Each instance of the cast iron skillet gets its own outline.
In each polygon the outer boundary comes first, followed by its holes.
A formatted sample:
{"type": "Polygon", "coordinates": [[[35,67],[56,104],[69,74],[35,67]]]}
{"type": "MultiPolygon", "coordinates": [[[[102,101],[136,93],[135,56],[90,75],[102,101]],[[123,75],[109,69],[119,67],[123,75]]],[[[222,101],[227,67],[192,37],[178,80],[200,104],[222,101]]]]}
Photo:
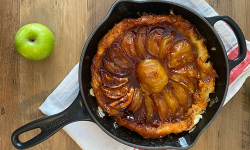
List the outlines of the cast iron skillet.
{"type": "Polygon", "coordinates": [[[229,81],[229,72],[241,62],[242,62],[246,55],[246,45],[244,35],[236,23],[232,19],[227,16],[203,17],[198,14],[189,8],[178,4],[166,1],[147,0],[118,0],[113,5],[105,18],[98,24],[89,37],[83,49],[80,61],[79,74],[79,82],[80,92],[70,107],[58,114],[36,120],[25,125],[13,132],[11,139],[14,146],[19,149],[25,149],[36,145],[45,140],[69,123],[77,121],[91,121],[97,124],[103,131],[116,140],[122,143],[133,147],[145,149],[166,149],[170,148],[177,149],[186,149],[192,147],[200,135],[211,123],[216,117],[224,102],[227,92],[229,81]],[[193,132],[189,133],[188,131],[177,134],[171,134],[159,139],[145,139],[136,133],[129,130],[124,127],[114,128],[114,122],[111,117],[107,115],[102,118],[97,114],[98,106],[95,97],[93,97],[88,93],[91,88],[91,71],[90,69],[93,58],[96,52],[98,43],[105,34],[117,23],[121,21],[125,18],[136,18],[140,17],[138,11],[141,15],[144,12],[151,14],[169,14],[169,10],[173,10],[176,15],[180,15],[194,24],[202,36],[204,36],[206,40],[208,50],[211,58],[208,60],[212,62],[214,67],[217,72],[218,78],[216,79],[215,92],[210,95],[211,101],[218,101],[206,109],[206,113],[203,114],[203,119],[200,120],[193,132]],[[233,30],[238,41],[239,49],[239,53],[236,59],[232,60],[228,60],[226,52],[222,42],[219,36],[214,29],[213,26],[219,19],[225,21],[233,30]],[[23,133],[36,128],[40,128],[42,132],[30,140],[24,143],[19,140],[19,135],[23,133]],[[214,51],[210,50],[213,46],[217,49],[214,51]]]}

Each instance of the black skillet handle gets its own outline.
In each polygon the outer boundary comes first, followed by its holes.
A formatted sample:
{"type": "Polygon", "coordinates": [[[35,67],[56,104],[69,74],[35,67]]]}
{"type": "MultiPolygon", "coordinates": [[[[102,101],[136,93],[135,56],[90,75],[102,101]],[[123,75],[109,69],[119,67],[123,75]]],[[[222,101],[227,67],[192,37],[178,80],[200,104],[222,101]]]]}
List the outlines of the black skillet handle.
{"type": "Polygon", "coordinates": [[[60,113],[50,116],[45,117],[31,122],[21,127],[12,133],[11,140],[14,147],[18,149],[26,149],[36,145],[40,143],[48,138],[54,134],[66,125],[72,122],[79,121],[92,121],[92,120],[89,114],[82,101],[82,97],[79,91],[78,95],[74,101],[67,109],[60,113]],[[24,143],[19,140],[19,135],[26,132],[37,128],[41,128],[41,133],[24,143]]]}
{"type": "Polygon", "coordinates": [[[205,17],[206,20],[213,26],[218,21],[225,21],[232,29],[235,35],[238,42],[239,50],[238,57],[233,60],[229,60],[229,69],[230,71],[236,66],[244,60],[246,56],[247,50],[245,38],[240,28],[236,23],[234,20],[227,16],[216,16],[212,17],[205,17]]]}

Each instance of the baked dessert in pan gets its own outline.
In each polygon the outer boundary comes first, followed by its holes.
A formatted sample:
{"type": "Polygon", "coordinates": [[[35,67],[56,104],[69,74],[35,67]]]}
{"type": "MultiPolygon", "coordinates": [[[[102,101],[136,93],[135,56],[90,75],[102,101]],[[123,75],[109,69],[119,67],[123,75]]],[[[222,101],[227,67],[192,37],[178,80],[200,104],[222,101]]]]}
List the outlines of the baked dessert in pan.
{"type": "Polygon", "coordinates": [[[208,102],[209,93],[213,93],[215,83],[216,73],[211,63],[206,61],[209,57],[205,43],[205,39],[198,33],[194,25],[177,15],[172,14],[170,15],[146,15],[136,19],[125,19],[114,26],[99,42],[97,52],[93,59],[91,68],[92,84],[95,96],[100,107],[111,116],[118,124],[138,133],[145,138],[160,138],[171,133],[178,133],[189,130],[197,124],[202,113],[206,108],[208,102]]]}

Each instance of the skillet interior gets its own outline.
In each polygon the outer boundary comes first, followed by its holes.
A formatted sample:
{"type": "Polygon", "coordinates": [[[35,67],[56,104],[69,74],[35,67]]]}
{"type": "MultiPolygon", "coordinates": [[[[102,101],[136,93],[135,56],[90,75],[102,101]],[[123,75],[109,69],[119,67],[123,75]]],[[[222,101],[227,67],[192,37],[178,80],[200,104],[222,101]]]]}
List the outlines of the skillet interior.
{"type": "Polygon", "coordinates": [[[182,6],[172,3],[164,1],[158,2],[132,1],[117,1],[112,7],[108,14],[101,23],[100,22],[89,37],[84,47],[81,59],[79,80],[80,78],[80,88],[83,98],[83,100],[91,116],[95,122],[100,127],[109,135],[115,139],[123,143],[133,147],[154,149],[161,148],[174,148],[185,149],[191,147],[205,128],[212,122],[219,111],[224,101],[227,92],[229,73],[227,56],[222,43],[212,26],[202,17],[197,16],[194,12],[182,6]],[[139,12],[141,15],[144,11],[149,14],[164,14],[169,15],[169,10],[173,10],[176,15],[180,15],[195,25],[197,29],[206,40],[208,51],[211,57],[209,60],[213,63],[213,67],[217,72],[218,78],[216,79],[215,92],[210,95],[211,101],[218,101],[210,107],[208,106],[206,111],[203,115],[203,119],[200,120],[193,132],[189,133],[187,132],[183,132],[179,134],[171,134],[159,139],[145,139],[136,133],[122,127],[115,128],[114,123],[111,117],[107,115],[102,118],[97,114],[98,106],[95,97],[93,97],[88,93],[91,88],[91,72],[90,68],[92,61],[97,49],[97,46],[102,37],[117,23],[121,21],[125,18],[136,18],[140,17],[139,12]],[[212,47],[216,47],[215,51],[210,50],[212,47]]]}

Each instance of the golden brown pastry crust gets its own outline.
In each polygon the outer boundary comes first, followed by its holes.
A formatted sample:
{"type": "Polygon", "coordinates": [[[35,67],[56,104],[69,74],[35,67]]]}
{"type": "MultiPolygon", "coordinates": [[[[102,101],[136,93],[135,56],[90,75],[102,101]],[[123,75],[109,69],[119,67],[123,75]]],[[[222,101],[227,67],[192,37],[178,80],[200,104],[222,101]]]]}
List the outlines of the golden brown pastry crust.
{"type": "MultiPolygon", "coordinates": [[[[197,32],[194,25],[189,22],[180,16],[174,15],[165,16],[167,15],[147,15],[141,17],[137,19],[125,19],[114,26],[102,39],[98,45],[98,50],[92,61],[91,71],[92,77],[92,84],[97,101],[100,107],[110,114],[118,124],[124,126],[133,131],[137,132],[145,138],[159,138],[163,137],[168,134],[173,133],[178,133],[189,130],[195,125],[194,122],[195,118],[205,109],[209,100],[208,99],[209,93],[213,93],[214,89],[216,73],[212,66],[210,62],[206,63],[209,56],[207,49],[205,45],[205,41],[197,32]],[[149,127],[143,123],[139,125],[128,120],[120,118],[121,111],[107,106],[102,100],[103,93],[102,92],[102,80],[99,71],[100,64],[108,48],[110,48],[113,44],[119,37],[130,29],[135,28],[142,25],[163,25],[170,26],[178,31],[187,37],[196,48],[197,58],[197,66],[199,70],[198,81],[198,88],[193,95],[193,103],[191,107],[187,111],[188,116],[186,119],[175,122],[170,122],[164,123],[162,121],[158,127],[149,127]]],[[[135,91],[133,88],[133,92],[135,91]]]]}

